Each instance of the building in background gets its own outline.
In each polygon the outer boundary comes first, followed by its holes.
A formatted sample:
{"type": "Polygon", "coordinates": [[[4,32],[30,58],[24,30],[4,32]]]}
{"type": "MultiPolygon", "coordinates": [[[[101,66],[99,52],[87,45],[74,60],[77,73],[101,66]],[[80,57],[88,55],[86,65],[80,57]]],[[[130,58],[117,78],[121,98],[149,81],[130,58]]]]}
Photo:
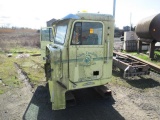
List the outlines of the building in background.
{"type": "Polygon", "coordinates": [[[130,26],[123,26],[123,30],[126,31],[130,31],[131,27],[130,29],[130,26]]]}
{"type": "Polygon", "coordinates": [[[55,20],[54,18],[46,22],[47,26],[47,27],[51,27],[54,21],[55,23],[56,19],[55,20]]]}

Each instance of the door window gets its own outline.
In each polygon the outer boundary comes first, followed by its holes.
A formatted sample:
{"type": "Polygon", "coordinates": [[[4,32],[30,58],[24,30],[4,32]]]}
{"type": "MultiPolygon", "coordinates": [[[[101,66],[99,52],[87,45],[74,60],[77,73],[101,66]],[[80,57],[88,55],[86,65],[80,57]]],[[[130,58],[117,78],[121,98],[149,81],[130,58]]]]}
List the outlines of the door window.
{"type": "Polygon", "coordinates": [[[101,45],[102,43],[102,39],[103,27],[102,23],[96,22],[78,22],[76,23],[75,23],[73,31],[71,44],[74,45],[78,44],[79,45],[101,45]]]}

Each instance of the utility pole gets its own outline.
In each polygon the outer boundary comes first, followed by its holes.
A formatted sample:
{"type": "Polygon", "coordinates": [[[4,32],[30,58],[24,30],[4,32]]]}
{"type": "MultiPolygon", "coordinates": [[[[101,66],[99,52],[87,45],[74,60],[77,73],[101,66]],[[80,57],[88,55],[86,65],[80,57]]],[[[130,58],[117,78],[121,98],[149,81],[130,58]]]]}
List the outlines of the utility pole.
{"type": "Polygon", "coordinates": [[[130,13],[130,31],[132,31],[132,20],[131,22],[132,18],[132,13],[130,13]]]}
{"type": "Polygon", "coordinates": [[[113,16],[115,19],[115,14],[116,4],[116,0],[113,0],[113,16]]]}

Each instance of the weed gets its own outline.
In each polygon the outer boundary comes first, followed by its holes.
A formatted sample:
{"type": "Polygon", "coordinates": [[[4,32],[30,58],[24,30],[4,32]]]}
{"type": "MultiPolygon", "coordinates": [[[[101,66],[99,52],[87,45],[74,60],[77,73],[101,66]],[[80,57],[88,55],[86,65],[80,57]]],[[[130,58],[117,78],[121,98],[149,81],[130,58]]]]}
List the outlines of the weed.
{"type": "Polygon", "coordinates": [[[6,88],[10,88],[21,87],[22,85],[22,81],[19,80],[19,75],[18,75],[16,67],[14,65],[15,62],[19,64],[21,69],[25,72],[29,79],[31,83],[35,85],[36,86],[41,82],[43,81],[45,77],[44,72],[43,66],[43,62],[40,56],[35,57],[33,56],[26,57],[22,58],[16,58],[18,55],[23,54],[36,54],[40,53],[40,49],[36,48],[24,47],[16,47],[18,48],[13,48],[9,50],[9,53],[12,53],[12,57],[7,57],[5,54],[7,53],[0,53],[0,77],[5,85],[8,87],[1,86],[0,89],[0,93],[3,93],[7,91],[6,88]]]}
{"type": "Polygon", "coordinates": [[[4,92],[4,91],[0,89],[0,94],[3,94],[4,92]]]}
{"type": "Polygon", "coordinates": [[[160,66],[160,61],[159,63],[160,59],[160,51],[156,51],[154,52],[155,54],[155,59],[153,60],[150,59],[148,55],[144,54],[139,54],[136,52],[126,52],[124,53],[130,54],[137,57],[142,59],[143,60],[150,62],[159,66],[160,66]]]}

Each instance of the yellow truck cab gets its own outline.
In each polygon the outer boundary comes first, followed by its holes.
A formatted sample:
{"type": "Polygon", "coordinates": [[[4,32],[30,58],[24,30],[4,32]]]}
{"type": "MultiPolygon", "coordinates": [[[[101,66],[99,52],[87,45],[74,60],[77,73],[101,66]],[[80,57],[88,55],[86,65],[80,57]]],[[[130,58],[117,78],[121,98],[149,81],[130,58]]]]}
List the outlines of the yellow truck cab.
{"type": "Polygon", "coordinates": [[[60,20],[55,21],[52,27],[48,28],[41,28],[41,41],[42,57],[46,60],[45,67],[46,79],[48,80],[50,95],[50,100],[52,103],[52,109],[54,110],[65,109],[66,105],[65,92],[80,89],[104,85],[110,81],[112,76],[112,63],[113,51],[114,29],[114,20],[112,16],[106,14],[80,13],[75,14],[70,14],[60,20]]]}

